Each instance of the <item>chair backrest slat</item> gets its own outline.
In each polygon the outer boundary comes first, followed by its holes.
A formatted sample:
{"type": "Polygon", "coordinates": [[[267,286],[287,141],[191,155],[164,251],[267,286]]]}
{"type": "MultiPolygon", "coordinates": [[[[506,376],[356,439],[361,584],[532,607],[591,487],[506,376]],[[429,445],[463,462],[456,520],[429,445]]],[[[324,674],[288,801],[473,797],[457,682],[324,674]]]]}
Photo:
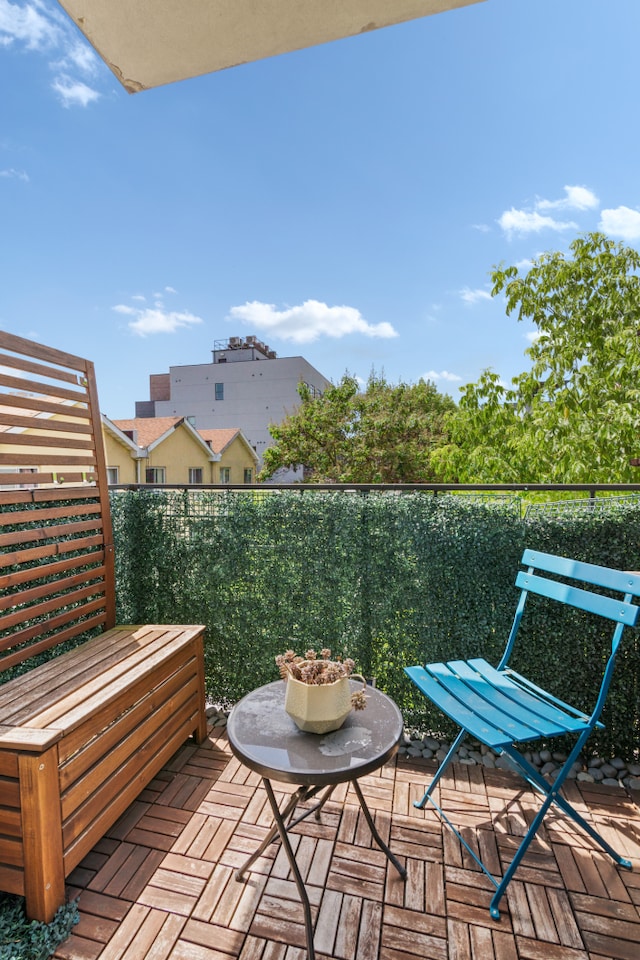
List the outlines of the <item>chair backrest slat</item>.
{"type": "Polygon", "coordinates": [[[609,589],[623,594],[640,595],[640,574],[618,570],[559,556],[528,549],[522,555],[522,564],[540,570],[609,589]]]}
{"type": "Polygon", "coordinates": [[[636,624],[640,608],[633,604],[595,593],[562,582],[541,577],[522,571],[516,577],[516,586],[530,593],[534,593],[629,626],[636,624]]]}
{"type": "Polygon", "coordinates": [[[115,624],[115,597],[112,536],[108,490],[99,409],[93,364],[85,359],[0,331],[0,671],[14,666],[39,652],[115,624]]]}

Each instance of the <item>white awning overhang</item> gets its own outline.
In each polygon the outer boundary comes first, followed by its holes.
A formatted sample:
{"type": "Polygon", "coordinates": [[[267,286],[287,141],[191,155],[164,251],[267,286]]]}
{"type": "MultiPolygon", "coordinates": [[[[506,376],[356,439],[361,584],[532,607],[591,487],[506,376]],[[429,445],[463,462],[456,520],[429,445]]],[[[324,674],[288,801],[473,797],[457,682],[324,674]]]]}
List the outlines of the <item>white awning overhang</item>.
{"type": "Polygon", "coordinates": [[[135,92],[268,57],[476,3],[483,0],[58,0],[128,92],[135,92]]]}

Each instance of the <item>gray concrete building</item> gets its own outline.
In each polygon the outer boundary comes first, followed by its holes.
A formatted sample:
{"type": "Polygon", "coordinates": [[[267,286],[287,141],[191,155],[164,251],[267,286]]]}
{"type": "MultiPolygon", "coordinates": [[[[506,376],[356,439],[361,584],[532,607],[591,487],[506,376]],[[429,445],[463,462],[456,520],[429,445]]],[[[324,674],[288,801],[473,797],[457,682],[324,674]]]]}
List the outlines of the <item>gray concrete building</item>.
{"type": "MultiPolygon", "coordinates": [[[[183,416],[189,418],[196,429],[239,428],[257,453],[261,466],[264,450],[273,443],[269,430],[269,424],[279,422],[299,404],[298,386],[302,381],[315,393],[322,394],[331,383],[301,356],[279,358],[271,348],[254,336],[215,341],[211,363],[172,366],[167,374],[151,374],[149,400],[136,402],[135,417],[183,416]]],[[[301,479],[297,471],[295,476],[286,479],[301,479]]]]}

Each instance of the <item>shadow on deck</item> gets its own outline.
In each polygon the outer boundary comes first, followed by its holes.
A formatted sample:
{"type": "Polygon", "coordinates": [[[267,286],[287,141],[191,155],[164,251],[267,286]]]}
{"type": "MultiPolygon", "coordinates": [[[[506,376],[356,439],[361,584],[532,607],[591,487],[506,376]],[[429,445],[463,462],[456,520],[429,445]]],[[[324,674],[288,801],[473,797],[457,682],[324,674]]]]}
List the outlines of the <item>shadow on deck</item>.
{"type": "MultiPolygon", "coordinates": [[[[549,815],[503,899],[501,920],[491,920],[487,906],[494,888],[432,810],[416,811],[411,802],[421,797],[435,767],[430,762],[398,761],[359,781],[380,832],[408,868],[405,885],[372,840],[356,798],[346,785],[337,788],[317,824],[312,818],[301,823],[292,836],[317,920],[315,942],[318,960],[493,960],[638,960],[640,936],[640,811],[621,789],[570,783],[571,800],[624,855],[632,859],[636,873],[618,869],[565,819],[549,815]]],[[[214,730],[203,746],[185,746],[68,879],[69,896],[79,896],[81,920],[54,958],[65,960],[306,960],[302,910],[286,859],[274,843],[254,866],[246,883],[237,882],[233,873],[261,841],[272,821],[261,778],[240,765],[231,754],[225,736],[214,730]]],[[[509,859],[538,803],[510,772],[455,765],[439,786],[441,802],[454,823],[462,825],[498,874],[501,855],[509,859]]]]}

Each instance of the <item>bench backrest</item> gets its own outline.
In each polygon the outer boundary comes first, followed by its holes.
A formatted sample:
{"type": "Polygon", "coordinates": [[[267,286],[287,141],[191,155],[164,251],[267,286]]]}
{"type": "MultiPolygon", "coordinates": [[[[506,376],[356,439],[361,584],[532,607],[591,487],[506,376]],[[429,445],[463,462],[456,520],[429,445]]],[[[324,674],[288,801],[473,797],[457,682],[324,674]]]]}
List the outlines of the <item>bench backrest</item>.
{"type": "Polygon", "coordinates": [[[58,644],[115,625],[115,598],[113,548],[107,479],[94,368],[92,362],[0,331],[0,672],[58,644]]]}

